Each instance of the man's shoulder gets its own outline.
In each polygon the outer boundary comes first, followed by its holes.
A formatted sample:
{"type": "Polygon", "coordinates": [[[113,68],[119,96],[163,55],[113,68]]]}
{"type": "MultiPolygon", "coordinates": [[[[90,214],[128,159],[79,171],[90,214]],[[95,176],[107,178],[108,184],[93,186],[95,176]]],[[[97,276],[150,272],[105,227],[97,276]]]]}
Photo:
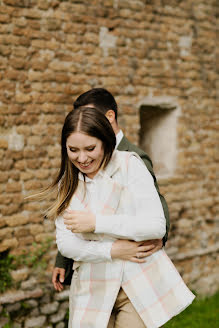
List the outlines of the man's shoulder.
{"type": "Polygon", "coordinates": [[[151,166],[152,166],[152,162],[150,158],[146,153],[145,151],[144,151],[140,148],[132,143],[124,136],[120,143],[118,147],[118,150],[125,151],[133,152],[137,153],[145,162],[145,160],[150,162],[151,166]]]}

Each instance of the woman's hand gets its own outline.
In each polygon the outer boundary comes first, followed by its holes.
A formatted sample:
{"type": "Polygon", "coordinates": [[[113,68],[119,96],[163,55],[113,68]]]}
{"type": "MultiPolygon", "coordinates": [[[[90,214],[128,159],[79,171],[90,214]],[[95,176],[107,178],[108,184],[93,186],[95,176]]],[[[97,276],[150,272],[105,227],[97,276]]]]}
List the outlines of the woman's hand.
{"type": "Polygon", "coordinates": [[[63,215],[64,221],[65,226],[66,224],[67,229],[73,231],[71,232],[78,233],[93,232],[95,229],[96,219],[95,215],[90,212],[82,211],[70,210],[66,210],[63,215]]]}
{"type": "Polygon", "coordinates": [[[138,242],[127,240],[117,240],[113,243],[111,251],[111,257],[133,262],[139,263],[143,263],[146,262],[145,257],[152,255],[155,251],[157,251],[162,248],[162,240],[151,240],[138,242]]]}

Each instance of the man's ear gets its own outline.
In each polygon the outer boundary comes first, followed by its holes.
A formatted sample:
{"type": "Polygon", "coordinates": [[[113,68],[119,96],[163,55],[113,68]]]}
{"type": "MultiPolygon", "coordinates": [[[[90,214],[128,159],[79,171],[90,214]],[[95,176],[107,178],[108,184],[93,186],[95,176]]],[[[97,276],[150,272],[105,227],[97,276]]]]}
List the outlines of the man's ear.
{"type": "Polygon", "coordinates": [[[109,121],[111,125],[115,120],[115,112],[114,111],[110,109],[110,110],[107,111],[105,115],[109,121]]]}

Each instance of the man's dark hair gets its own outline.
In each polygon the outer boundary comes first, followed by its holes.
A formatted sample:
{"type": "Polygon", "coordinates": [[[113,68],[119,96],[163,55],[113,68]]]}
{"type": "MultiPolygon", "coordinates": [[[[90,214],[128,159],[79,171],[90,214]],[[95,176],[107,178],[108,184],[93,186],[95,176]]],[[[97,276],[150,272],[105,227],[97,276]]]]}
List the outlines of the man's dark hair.
{"type": "Polygon", "coordinates": [[[76,99],[73,105],[75,110],[76,109],[83,106],[92,105],[96,108],[100,110],[101,110],[105,115],[107,111],[111,109],[115,112],[115,118],[117,121],[117,104],[114,98],[110,92],[103,88],[93,88],[82,94],[76,99]]]}

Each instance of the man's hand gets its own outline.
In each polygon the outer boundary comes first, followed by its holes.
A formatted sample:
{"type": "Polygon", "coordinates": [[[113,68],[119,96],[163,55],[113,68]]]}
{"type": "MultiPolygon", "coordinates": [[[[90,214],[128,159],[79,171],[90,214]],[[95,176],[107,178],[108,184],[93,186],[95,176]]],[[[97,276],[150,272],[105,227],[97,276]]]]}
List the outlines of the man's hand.
{"type": "Polygon", "coordinates": [[[64,224],[66,225],[67,229],[73,231],[71,232],[78,233],[93,232],[95,229],[96,220],[95,215],[90,212],[83,211],[69,210],[65,210],[63,217],[64,219],[64,224]]]}
{"type": "Polygon", "coordinates": [[[150,247],[148,248],[148,252],[146,256],[148,256],[152,254],[161,249],[162,249],[163,245],[163,243],[162,239],[154,239],[152,240],[148,240],[143,242],[144,247],[145,246],[146,246],[150,247]]]}
{"type": "Polygon", "coordinates": [[[133,262],[138,263],[142,263],[146,262],[145,258],[151,255],[162,248],[163,244],[162,239],[158,240],[151,240],[138,242],[127,240],[117,240],[113,243],[111,251],[111,257],[133,262]]]}
{"type": "Polygon", "coordinates": [[[64,282],[65,276],[65,269],[63,268],[55,267],[53,270],[52,277],[52,281],[54,288],[58,291],[62,291],[63,289],[64,288],[62,283],[64,282]]]}

